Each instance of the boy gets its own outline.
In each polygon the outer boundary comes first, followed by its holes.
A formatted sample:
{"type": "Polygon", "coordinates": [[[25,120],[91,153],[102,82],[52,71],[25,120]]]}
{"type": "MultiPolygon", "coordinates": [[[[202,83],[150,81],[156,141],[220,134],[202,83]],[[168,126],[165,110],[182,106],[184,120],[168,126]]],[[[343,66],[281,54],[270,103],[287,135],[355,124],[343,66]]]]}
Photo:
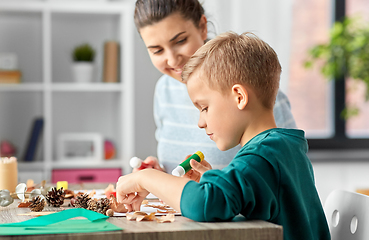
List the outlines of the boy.
{"type": "Polygon", "coordinates": [[[187,84],[188,93],[193,103],[200,111],[199,127],[204,129],[220,150],[224,151],[240,144],[242,147],[230,164],[222,170],[209,170],[204,173],[198,183],[187,178],[180,178],[152,169],[143,170],[135,173],[120,177],[117,184],[118,201],[128,204],[129,210],[139,210],[142,201],[150,191],[155,195],[187,217],[197,221],[214,221],[229,220],[239,213],[250,219],[260,219],[282,225],[284,230],[284,239],[331,239],[324,213],[315,187],[312,167],[306,155],[308,147],[302,130],[276,128],[273,113],[273,107],[278,89],[281,70],[277,55],[269,45],[250,33],[240,35],[233,33],[225,33],[208,42],[195,53],[186,65],[182,74],[183,81],[187,84]]]}

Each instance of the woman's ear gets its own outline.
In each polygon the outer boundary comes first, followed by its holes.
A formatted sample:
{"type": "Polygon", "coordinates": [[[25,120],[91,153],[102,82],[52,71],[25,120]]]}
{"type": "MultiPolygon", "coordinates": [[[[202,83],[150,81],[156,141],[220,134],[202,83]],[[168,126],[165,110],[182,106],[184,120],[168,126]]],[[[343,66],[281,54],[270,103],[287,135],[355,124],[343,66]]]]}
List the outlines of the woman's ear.
{"type": "Polygon", "coordinates": [[[206,40],[208,36],[207,37],[208,32],[207,25],[207,19],[205,15],[203,14],[201,18],[199,23],[199,27],[201,32],[201,37],[204,42],[206,40]]]}
{"type": "Polygon", "coordinates": [[[232,93],[237,103],[237,107],[241,110],[243,110],[246,106],[248,104],[249,96],[248,92],[246,88],[240,84],[235,84],[232,88],[232,93]]]}

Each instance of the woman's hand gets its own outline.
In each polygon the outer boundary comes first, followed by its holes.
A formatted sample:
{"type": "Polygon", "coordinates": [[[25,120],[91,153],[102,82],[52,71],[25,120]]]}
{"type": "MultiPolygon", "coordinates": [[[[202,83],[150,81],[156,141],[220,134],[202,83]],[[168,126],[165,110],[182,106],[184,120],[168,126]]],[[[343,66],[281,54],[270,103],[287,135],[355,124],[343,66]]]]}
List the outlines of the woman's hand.
{"type": "MultiPolygon", "coordinates": [[[[152,156],[150,156],[146,158],[143,162],[150,165],[151,167],[152,168],[165,172],[165,171],[166,170],[161,167],[157,158],[152,156]]],[[[140,170],[136,168],[133,168],[132,172],[136,172],[140,170]]]]}
{"type": "Polygon", "coordinates": [[[117,183],[116,188],[117,199],[118,203],[123,203],[129,212],[134,211],[139,211],[141,206],[142,201],[144,200],[149,193],[148,191],[141,186],[140,182],[141,176],[140,177],[142,171],[137,171],[137,172],[122,176],[119,178],[117,183]]]}
{"type": "Polygon", "coordinates": [[[190,164],[192,168],[193,169],[189,170],[185,175],[182,176],[188,178],[197,182],[199,182],[201,177],[203,174],[204,173],[209,170],[212,169],[211,165],[205,160],[201,161],[200,163],[193,159],[191,159],[190,164]]]}

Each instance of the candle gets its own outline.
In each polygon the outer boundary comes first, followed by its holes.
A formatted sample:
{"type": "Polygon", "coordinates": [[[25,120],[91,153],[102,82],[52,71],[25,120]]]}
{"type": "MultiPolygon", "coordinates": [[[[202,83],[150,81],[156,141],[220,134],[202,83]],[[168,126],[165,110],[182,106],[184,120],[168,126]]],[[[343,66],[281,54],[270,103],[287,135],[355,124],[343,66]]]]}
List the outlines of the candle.
{"type": "Polygon", "coordinates": [[[18,183],[18,174],[17,159],[14,157],[9,157],[11,158],[6,157],[2,157],[1,159],[0,157],[0,190],[6,189],[10,191],[11,193],[14,192],[16,187],[18,183]]]}

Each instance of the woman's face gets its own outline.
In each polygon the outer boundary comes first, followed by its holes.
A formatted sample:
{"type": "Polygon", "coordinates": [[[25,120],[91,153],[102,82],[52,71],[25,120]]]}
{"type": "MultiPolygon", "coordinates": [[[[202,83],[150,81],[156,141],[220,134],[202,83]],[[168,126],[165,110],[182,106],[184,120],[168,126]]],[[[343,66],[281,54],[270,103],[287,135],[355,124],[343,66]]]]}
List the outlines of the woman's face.
{"type": "Polygon", "coordinates": [[[179,13],[175,13],[152,25],[147,26],[140,29],[141,36],[148,50],[153,65],[161,72],[181,81],[181,77],[182,69],[189,59],[204,43],[207,37],[207,21],[205,16],[203,15],[200,21],[199,27],[196,27],[192,21],[184,19],[179,13]]]}

